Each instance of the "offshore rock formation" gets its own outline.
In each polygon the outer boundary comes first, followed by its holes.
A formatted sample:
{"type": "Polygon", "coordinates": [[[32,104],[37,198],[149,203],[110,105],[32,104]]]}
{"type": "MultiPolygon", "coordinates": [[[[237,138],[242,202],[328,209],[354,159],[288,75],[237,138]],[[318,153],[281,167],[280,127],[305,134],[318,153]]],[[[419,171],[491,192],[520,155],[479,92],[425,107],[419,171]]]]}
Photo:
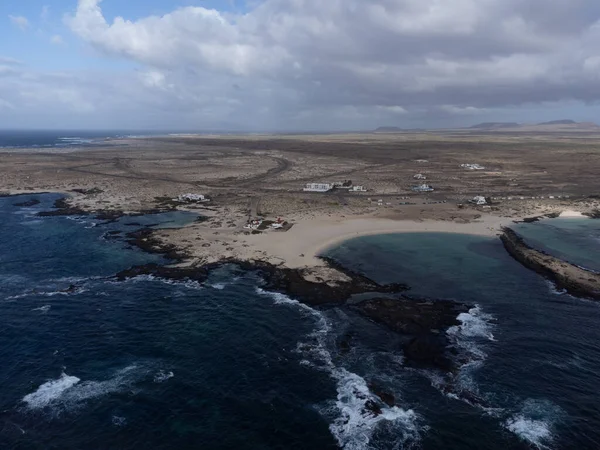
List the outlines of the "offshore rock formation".
{"type": "Polygon", "coordinates": [[[401,335],[406,337],[403,347],[404,354],[408,361],[419,366],[428,366],[450,371],[454,368],[453,355],[449,353],[450,344],[446,331],[451,327],[459,325],[458,316],[462,313],[467,313],[470,308],[466,305],[452,301],[442,300],[417,299],[404,296],[400,298],[373,298],[352,306],[352,309],[373,321],[380,324],[401,335]]]}

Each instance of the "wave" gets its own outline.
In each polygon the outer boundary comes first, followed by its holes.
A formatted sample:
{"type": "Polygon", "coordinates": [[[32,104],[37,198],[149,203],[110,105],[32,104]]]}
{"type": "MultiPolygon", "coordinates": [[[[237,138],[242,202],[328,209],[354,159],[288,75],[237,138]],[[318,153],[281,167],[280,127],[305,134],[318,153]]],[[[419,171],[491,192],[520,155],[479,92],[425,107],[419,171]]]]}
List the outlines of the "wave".
{"type": "MultiPolygon", "coordinates": [[[[197,281],[191,280],[172,280],[165,278],[158,277],[153,275],[140,275],[133,277],[126,280],[123,282],[137,283],[142,282],[152,282],[156,281],[168,285],[184,287],[188,289],[195,290],[202,290],[205,288],[203,284],[197,281]]],[[[124,283],[120,281],[107,281],[110,283],[115,284],[119,284],[124,283]]]]}
{"type": "Polygon", "coordinates": [[[418,415],[412,410],[405,410],[396,406],[389,406],[371,392],[365,379],[359,375],[335,364],[327,345],[332,326],[325,314],[283,294],[256,288],[258,294],[272,298],[275,304],[292,306],[312,317],[315,322],[315,330],[306,337],[307,341],[298,343],[296,351],[305,358],[300,363],[327,372],[336,383],[337,396],[335,401],[329,402],[326,406],[317,408],[330,422],[330,431],[340,446],[349,450],[357,450],[369,448],[375,432],[383,432],[393,441],[389,447],[394,447],[407,442],[416,442],[419,438],[418,415]]]}
{"type": "Polygon", "coordinates": [[[48,381],[40,386],[36,391],[23,397],[22,401],[27,409],[33,411],[44,411],[57,416],[64,412],[78,408],[87,401],[113,393],[130,389],[132,385],[148,373],[148,369],[134,364],[116,372],[112,378],[102,381],[81,381],[80,378],[63,373],[58,379],[48,381]]]}
{"type": "Polygon", "coordinates": [[[32,309],[32,311],[39,311],[45,314],[46,313],[51,309],[51,305],[44,305],[44,306],[37,308],[32,309]]]}
{"type": "Polygon", "coordinates": [[[154,382],[157,383],[163,383],[167,381],[171,378],[174,377],[174,373],[171,371],[166,372],[162,370],[155,374],[154,378],[154,382]]]}
{"type": "Polygon", "coordinates": [[[25,396],[22,401],[27,404],[29,409],[41,409],[47,407],[58,399],[68,390],[77,384],[81,381],[79,378],[62,373],[58,379],[49,381],[43,384],[34,392],[25,396]]]}
{"type": "Polygon", "coordinates": [[[554,439],[554,434],[553,429],[555,424],[559,419],[562,413],[559,407],[546,400],[539,400],[527,399],[524,404],[521,410],[508,419],[504,422],[504,427],[516,435],[522,440],[539,449],[548,449],[554,439]]]}
{"type": "Polygon", "coordinates": [[[34,296],[53,297],[59,295],[65,296],[76,295],[86,292],[88,290],[81,287],[76,287],[75,289],[71,289],[55,291],[47,291],[49,292],[35,290],[26,292],[21,294],[17,294],[12,296],[6,297],[7,300],[14,300],[34,296]]]}
{"type": "Polygon", "coordinates": [[[429,379],[432,385],[448,398],[460,401],[483,410],[488,414],[494,416],[499,416],[503,410],[489,405],[484,396],[480,393],[478,385],[475,379],[475,374],[483,365],[487,357],[484,347],[486,342],[495,342],[493,333],[495,318],[490,314],[484,313],[480,306],[476,306],[467,313],[461,313],[457,318],[459,325],[449,328],[446,333],[456,354],[455,359],[458,369],[452,373],[442,373],[431,370],[422,370],[418,371],[429,379]]]}

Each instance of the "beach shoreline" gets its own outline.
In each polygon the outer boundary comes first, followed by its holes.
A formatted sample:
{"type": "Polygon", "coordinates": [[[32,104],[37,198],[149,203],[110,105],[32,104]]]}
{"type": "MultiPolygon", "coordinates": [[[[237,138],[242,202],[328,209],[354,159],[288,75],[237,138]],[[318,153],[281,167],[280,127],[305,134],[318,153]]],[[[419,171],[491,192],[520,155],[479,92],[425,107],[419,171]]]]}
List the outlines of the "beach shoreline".
{"type": "Polygon", "coordinates": [[[328,250],[353,239],[366,236],[411,233],[441,233],[466,234],[490,237],[497,236],[502,227],[513,221],[509,218],[505,218],[489,215],[470,223],[458,223],[447,220],[429,220],[423,221],[386,219],[365,217],[361,218],[336,218],[326,217],[315,220],[306,220],[298,222],[288,233],[269,234],[250,236],[246,239],[273,257],[283,260],[288,268],[300,268],[321,265],[320,257],[328,250]]]}

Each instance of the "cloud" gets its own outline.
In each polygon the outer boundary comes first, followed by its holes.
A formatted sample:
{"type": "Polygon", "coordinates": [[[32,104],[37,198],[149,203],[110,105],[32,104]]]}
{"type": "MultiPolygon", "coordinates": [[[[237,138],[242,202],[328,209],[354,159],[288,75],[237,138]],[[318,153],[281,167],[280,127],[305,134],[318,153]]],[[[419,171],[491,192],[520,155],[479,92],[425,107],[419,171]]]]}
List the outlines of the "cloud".
{"type": "MultiPolygon", "coordinates": [[[[595,0],[327,0],[265,0],[250,3],[248,11],[223,12],[198,6],[181,7],[161,16],[106,18],[100,0],[79,0],[76,9],[64,18],[66,26],[101,57],[134,63],[136,70],[110,73],[70,73],[76,94],[64,96],[69,101],[62,104],[66,115],[76,103],[91,105],[81,117],[110,113],[111,108],[122,108],[111,115],[150,124],[162,116],[163,123],[190,124],[199,127],[236,126],[273,129],[318,128],[367,128],[380,122],[428,126],[490,120],[496,115],[522,115],[539,113],[551,103],[559,114],[563,104],[582,117],[600,100],[600,3],[595,0]]],[[[14,88],[34,90],[31,83],[14,79],[14,88]]],[[[53,74],[38,74],[56,92],[53,74]]]]}
{"type": "Polygon", "coordinates": [[[42,22],[47,22],[49,18],[50,14],[50,6],[48,5],[43,5],[42,8],[40,15],[42,22]]]}
{"type": "Polygon", "coordinates": [[[27,18],[23,16],[17,16],[9,15],[9,18],[12,23],[19,28],[24,31],[29,28],[30,24],[27,18]]]}
{"type": "Polygon", "coordinates": [[[55,45],[63,45],[64,43],[62,36],[58,35],[54,35],[50,38],[50,42],[55,45]]]}

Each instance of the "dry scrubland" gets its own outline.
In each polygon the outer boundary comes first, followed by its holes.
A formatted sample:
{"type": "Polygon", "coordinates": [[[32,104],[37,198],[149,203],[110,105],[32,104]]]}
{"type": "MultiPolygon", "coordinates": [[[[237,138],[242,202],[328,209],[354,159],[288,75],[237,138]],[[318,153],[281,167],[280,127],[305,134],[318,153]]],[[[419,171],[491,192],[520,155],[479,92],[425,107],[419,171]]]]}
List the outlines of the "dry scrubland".
{"type": "Polygon", "coordinates": [[[187,192],[209,194],[213,200],[203,212],[211,219],[183,229],[160,231],[156,237],[185,249],[197,264],[226,258],[261,259],[281,264],[286,261],[295,266],[315,264],[311,254],[318,251],[320,242],[334,243],[336,236],[347,237],[366,233],[441,228],[429,221],[444,221],[448,231],[477,232],[472,223],[479,224],[479,232],[492,233],[506,220],[568,209],[586,212],[599,207],[593,196],[600,194],[600,135],[585,133],[555,134],[529,134],[447,132],[435,133],[361,134],[297,136],[236,136],[174,137],[112,141],[102,148],[53,153],[4,151],[0,156],[0,192],[100,190],[93,194],[73,194],[72,203],[87,210],[112,209],[132,212],[164,206],[165,200],[187,192]],[[296,224],[288,233],[269,232],[262,235],[250,235],[242,228],[249,217],[258,215],[273,218],[280,216],[296,224]],[[366,193],[335,192],[324,194],[302,193],[304,183],[342,181],[347,179],[370,190],[366,193]],[[491,208],[457,206],[476,195],[513,198],[493,204],[491,208]],[[423,173],[436,192],[418,196],[409,189],[416,184],[413,175],[423,173]],[[460,167],[464,162],[483,165],[485,170],[467,170],[460,167]],[[383,200],[383,207],[368,200],[383,200]],[[547,199],[559,195],[570,199],[547,199]],[[399,205],[407,200],[417,205],[399,205]],[[305,240],[308,250],[301,254],[305,240]]]}

